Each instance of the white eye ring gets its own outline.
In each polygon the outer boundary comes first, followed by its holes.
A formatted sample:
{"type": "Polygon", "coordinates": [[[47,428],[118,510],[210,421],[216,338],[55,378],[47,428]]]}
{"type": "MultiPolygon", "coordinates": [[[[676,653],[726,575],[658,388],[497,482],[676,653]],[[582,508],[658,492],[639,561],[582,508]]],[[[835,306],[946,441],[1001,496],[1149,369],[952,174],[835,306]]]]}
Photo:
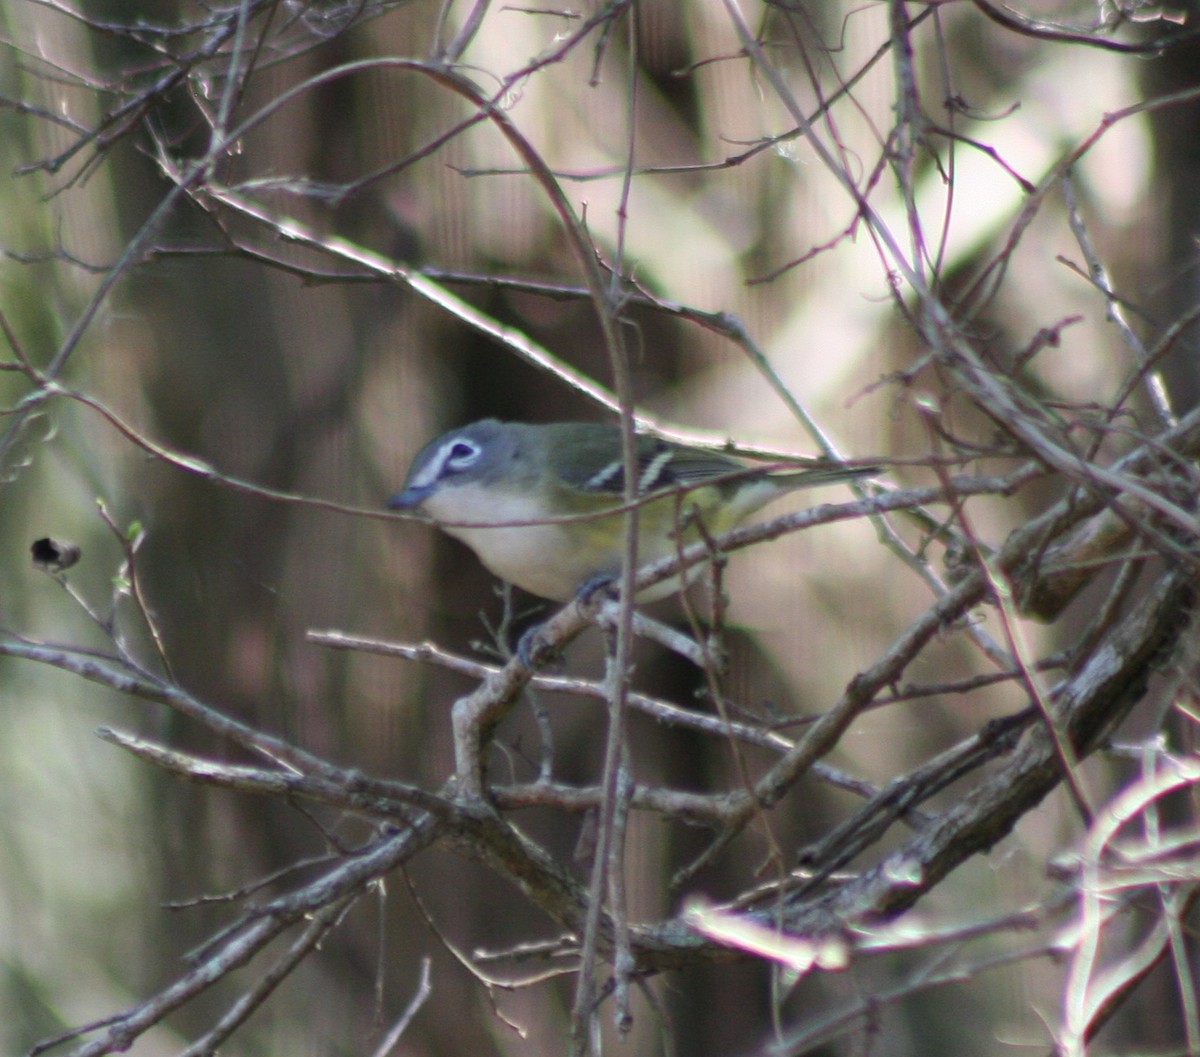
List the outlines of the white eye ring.
{"type": "Polygon", "coordinates": [[[414,473],[409,483],[409,487],[420,490],[427,490],[446,478],[467,469],[475,463],[481,455],[482,449],[479,444],[466,438],[457,437],[444,443],[431,458],[425,461],[420,469],[414,473]]]}
{"type": "Polygon", "coordinates": [[[479,445],[466,439],[458,438],[448,444],[444,451],[444,457],[442,463],[443,469],[456,472],[467,468],[477,461],[482,450],[479,445]]]}

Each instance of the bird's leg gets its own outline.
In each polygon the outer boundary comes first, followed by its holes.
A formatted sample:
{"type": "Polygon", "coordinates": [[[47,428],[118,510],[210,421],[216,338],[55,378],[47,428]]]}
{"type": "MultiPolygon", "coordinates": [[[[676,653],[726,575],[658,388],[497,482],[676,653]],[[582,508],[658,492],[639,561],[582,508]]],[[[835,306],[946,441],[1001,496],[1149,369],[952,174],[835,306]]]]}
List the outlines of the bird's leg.
{"type": "MultiPolygon", "coordinates": [[[[525,666],[534,669],[546,666],[560,656],[556,650],[550,649],[537,638],[545,622],[538,622],[522,633],[517,644],[517,655],[525,666]]],[[[599,596],[603,593],[611,599],[615,599],[617,578],[610,574],[596,574],[585,581],[576,591],[575,601],[582,608],[596,607],[602,600],[599,596]]],[[[615,642],[610,633],[609,653],[615,651],[615,642]]]]}
{"type": "Polygon", "coordinates": [[[581,607],[590,606],[598,601],[597,596],[600,592],[606,591],[613,600],[618,596],[616,590],[618,579],[614,574],[600,573],[592,576],[583,582],[576,592],[575,599],[581,607]]]}
{"type": "MultiPolygon", "coordinates": [[[[597,608],[603,600],[599,596],[603,594],[608,600],[615,601],[619,593],[617,589],[617,577],[610,574],[596,574],[586,580],[576,592],[576,601],[582,607],[597,608]]],[[[600,622],[605,638],[605,652],[610,661],[616,656],[617,646],[617,626],[610,622],[600,622]]]]}
{"type": "Polygon", "coordinates": [[[533,671],[548,666],[557,660],[561,660],[561,654],[557,648],[552,648],[539,636],[546,622],[538,621],[525,630],[520,636],[517,643],[516,652],[523,665],[533,671]]]}

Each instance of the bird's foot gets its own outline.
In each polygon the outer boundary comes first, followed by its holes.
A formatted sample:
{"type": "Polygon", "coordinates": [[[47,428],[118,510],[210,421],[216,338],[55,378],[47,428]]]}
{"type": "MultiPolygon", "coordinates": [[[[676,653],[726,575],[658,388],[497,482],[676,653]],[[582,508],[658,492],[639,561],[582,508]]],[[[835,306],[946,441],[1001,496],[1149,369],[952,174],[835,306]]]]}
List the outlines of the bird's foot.
{"type": "Polygon", "coordinates": [[[576,591],[575,599],[582,607],[591,606],[600,600],[598,596],[603,592],[613,601],[617,596],[618,578],[610,574],[596,574],[585,581],[576,591]]]}
{"type": "MultiPolygon", "coordinates": [[[[558,648],[547,644],[541,634],[545,622],[538,622],[523,632],[518,640],[516,651],[521,662],[530,669],[540,669],[562,660],[562,655],[558,648]]],[[[597,574],[584,582],[576,591],[575,600],[581,607],[588,608],[596,606],[602,600],[601,595],[614,600],[616,596],[617,578],[609,574],[597,574]]]]}
{"type": "Polygon", "coordinates": [[[562,661],[562,654],[557,647],[547,643],[541,634],[546,622],[538,622],[525,630],[518,639],[516,650],[517,655],[524,666],[532,670],[544,669],[562,661]]]}

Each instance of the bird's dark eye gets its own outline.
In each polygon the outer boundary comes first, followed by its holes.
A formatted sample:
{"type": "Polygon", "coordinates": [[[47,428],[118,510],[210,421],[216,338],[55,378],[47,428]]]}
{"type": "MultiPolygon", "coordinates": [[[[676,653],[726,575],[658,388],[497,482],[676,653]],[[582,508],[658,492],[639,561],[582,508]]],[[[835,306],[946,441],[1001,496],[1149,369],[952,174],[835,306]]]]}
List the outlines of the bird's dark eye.
{"type": "Polygon", "coordinates": [[[460,471],[470,466],[478,459],[481,450],[479,446],[471,442],[463,440],[453,442],[446,454],[444,465],[446,469],[453,471],[460,471]]]}

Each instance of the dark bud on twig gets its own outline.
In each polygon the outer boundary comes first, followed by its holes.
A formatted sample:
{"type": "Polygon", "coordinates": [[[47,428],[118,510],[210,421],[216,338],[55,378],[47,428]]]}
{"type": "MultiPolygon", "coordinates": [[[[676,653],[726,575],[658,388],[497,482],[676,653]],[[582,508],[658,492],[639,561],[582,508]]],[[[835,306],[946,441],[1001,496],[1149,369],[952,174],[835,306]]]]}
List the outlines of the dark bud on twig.
{"type": "Polygon", "coordinates": [[[76,564],[81,556],[81,548],[75,544],[46,537],[36,540],[31,546],[32,563],[36,567],[51,573],[61,572],[76,564]]]}

